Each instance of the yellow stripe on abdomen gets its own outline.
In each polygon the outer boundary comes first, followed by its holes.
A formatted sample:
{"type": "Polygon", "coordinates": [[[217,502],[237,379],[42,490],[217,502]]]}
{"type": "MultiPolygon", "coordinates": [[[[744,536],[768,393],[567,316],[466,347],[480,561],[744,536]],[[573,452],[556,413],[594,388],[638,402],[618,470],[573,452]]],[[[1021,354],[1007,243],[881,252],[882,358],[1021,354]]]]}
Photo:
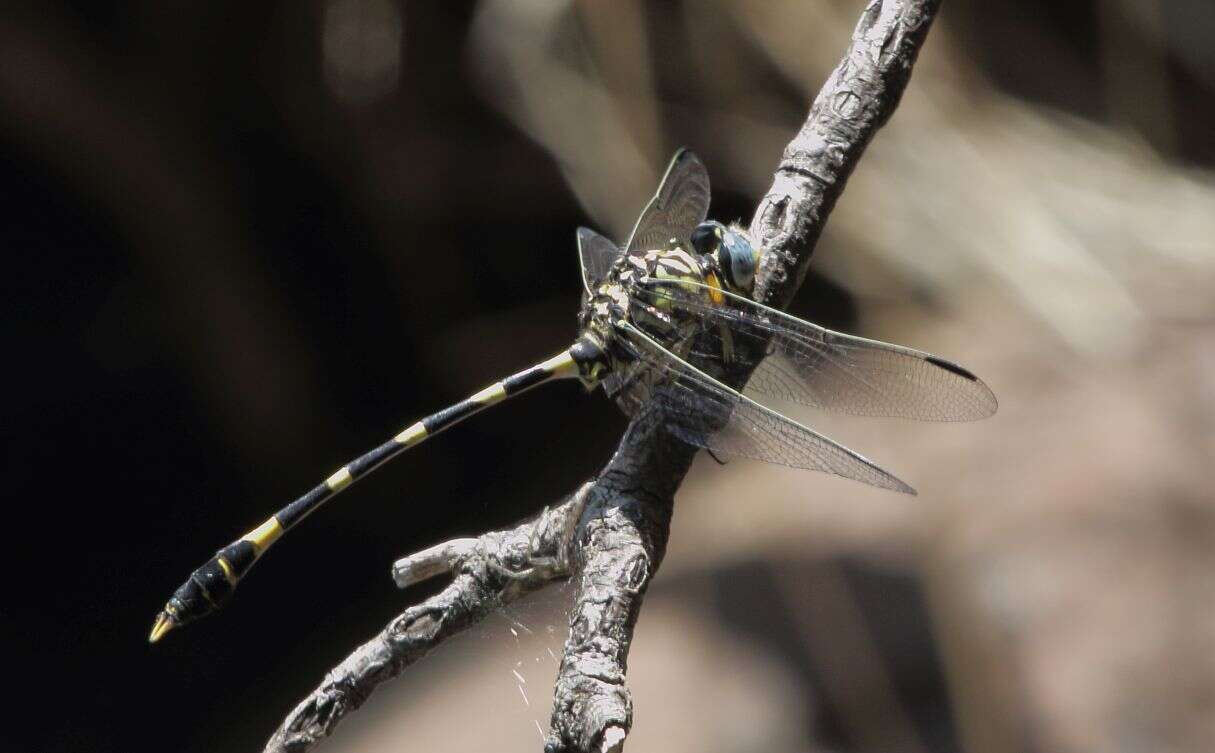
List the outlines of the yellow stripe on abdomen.
{"type": "Polygon", "coordinates": [[[404,430],[394,437],[394,441],[403,446],[408,447],[418,443],[427,437],[427,431],[423,423],[419,421],[404,430]]]}
{"type": "Polygon", "coordinates": [[[325,484],[331,491],[335,492],[339,491],[349,485],[352,481],[352,476],[348,466],[344,466],[326,479],[325,484]]]}
{"type": "Polygon", "coordinates": [[[244,535],[241,539],[252,543],[259,555],[272,545],[283,534],[283,529],[277,518],[272,516],[258,527],[244,535]]]}
{"type": "Polygon", "coordinates": [[[505,399],[507,395],[502,381],[490,386],[471,396],[469,400],[480,405],[492,405],[505,399]]]}

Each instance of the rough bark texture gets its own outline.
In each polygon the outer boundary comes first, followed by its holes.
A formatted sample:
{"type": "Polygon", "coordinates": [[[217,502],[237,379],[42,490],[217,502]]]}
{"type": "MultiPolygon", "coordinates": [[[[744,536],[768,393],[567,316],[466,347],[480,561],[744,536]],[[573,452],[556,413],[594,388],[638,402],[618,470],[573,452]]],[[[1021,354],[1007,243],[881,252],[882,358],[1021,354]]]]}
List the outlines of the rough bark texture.
{"type": "Polygon", "coordinates": [[[558,676],[546,752],[619,750],[632,722],[632,702],[624,681],[628,652],[644,592],[666,549],[674,494],[690,466],[696,450],[665,433],[652,413],[644,413],[629,426],[613,458],[591,488],[574,540],[575,604],[570,614],[570,628],[558,676]]]}
{"type": "MultiPolygon", "coordinates": [[[[514,529],[446,543],[398,562],[393,574],[402,585],[449,571],[456,576],[443,592],[405,611],[378,636],[352,653],[292,712],[267,745],[267,753],[307,750],[328,735],[346,714],[358,708],[379,683],[394,677],[440,642],[487,615],[491,610],[556,580],[573,577],[576,587],[545,753],[619,751],[632,724],[632,704],[625,680],[628,650],[646,589],[665,552],[674,497],[696,451],[671,437],[645,412],[632,422],[604,471],[563,504],[514,529]]],[[[771,187],[756,210],[749,232],[765,247],[754,298],[774,306],[786,306],[804,278],[813,247],[848,178],[874,133],[894,112],[940,0],[872,0],[865,9],[848,50],[819,93],[799,134],[787,147],[771,187]]]]}
{"type": "Polygon", "coordinates": [[[265,747],[266,751],[305,751],[327,737],[346,715],[358,709],[380,683],[393,678],[442,642],[470,626],[495,609],[556,580],[567,577],[571,534],[584,507],[589,484],[557,507],[546,510],[535,519],[510,530],[485,534],[476,539],[457,539],[400,560],[393,567],[394,578],[401,587],[450,571],[455,577],[443,591],[399,615],[376,637],[359,647],[327,675],[322,683],[290,713],[265,747]]]}
{"type": "Polygon", "coordinates": [[[868,4],[855,30],[850,46],[814,100],[809,115],[796,137],[786,146],[772,185],[758,206],[750,225],[751,235],[765,247],[753,295],[756,300],[778,308],[787,305],[803,281],[811,254],[829,215],[871,138],[893,113],[900,100],[915,61],[940,4],[940,0],[872,1],[868,4]]]}

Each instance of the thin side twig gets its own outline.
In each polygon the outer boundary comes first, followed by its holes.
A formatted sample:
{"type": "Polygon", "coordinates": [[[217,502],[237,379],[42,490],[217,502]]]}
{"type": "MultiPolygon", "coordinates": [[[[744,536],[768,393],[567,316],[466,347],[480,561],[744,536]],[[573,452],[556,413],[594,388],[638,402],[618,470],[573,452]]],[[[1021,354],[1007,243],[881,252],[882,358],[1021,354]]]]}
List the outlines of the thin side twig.
{"type": "MultiPolygon", "coordinates": [[[[628,652],[646,588],[665,554],[674,497],[696,451],[668,434],[654,416],[644,412],[631,422],[605,470],[570,500],[515,529],[450,542],[401,560],[394,572],[399,582],[411,582],[447,571],[457,574],[446,590],[397,617],[380,635],[351,654],[295,709],[266,746],[267,753],[307,750],[328,735],[344,715],[357,708],[378,684],[393,677],[433,647],[505,603],[561,578],[572,577],[576,585],[568,635],[558,675],[546,753],[614,753],[621,750],[632,723],[632,703],[625,681],[628,652]]],[[[860,18],[848,50],[815,99],[805,124],[787,147],[770,188],[755,212],[749,232],[765,249],[756,282],[755,299],[780,308],[788,304],[804,278],[812,251],[830,212],[870,140],[896,108],[941,0],[871,0],[860,18]]],[[[748,374],[727,374],[734,385],[742,385],[748,374]]]]}
{"type": "Polygon", "coordinates": [[[358,709],[378,685],[395,677],[436,646],[474,624],[494,610],[540,588],[553,580],[567,578],[572,531],[584,507],[589,485],[585,486],[559,506],[546,510],[535,519],[509,530],[487,533],[475,539],[456,539],[400,560],[393,566],[393,578],[402,587],[450,572],[454,580],[438,594],[410,608],[390,622],[382,632],[355,650],[326,676],[321,684],[289,714],[265,747],[265,751],[305,751],[327,737],[346,715],[358,709]]]}

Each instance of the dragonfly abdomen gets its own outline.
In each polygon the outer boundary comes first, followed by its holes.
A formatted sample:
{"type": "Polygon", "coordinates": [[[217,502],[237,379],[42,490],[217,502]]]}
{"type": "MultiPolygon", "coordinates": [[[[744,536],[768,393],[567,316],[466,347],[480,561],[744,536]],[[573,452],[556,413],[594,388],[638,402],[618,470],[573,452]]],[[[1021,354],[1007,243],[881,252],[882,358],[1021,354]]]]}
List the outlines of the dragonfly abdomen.
{"type": "Polygon", "coordinates": [[[353,483],[368,475],[381,465],[411,447],[488,407],[555,378],[566,377],[590,378],[595,370],[585,347],[576,347],[500,381],[455,404],[412,424],[388,441],[341,467],[318,485],[280,510],[256,528],[222,549],[195,571],[168,601],[154,624],[150,637],[153,643],[174,627],[194,620],[216,610],[228,599],[240,580],[269,546],[306,517],[353,483]]]}

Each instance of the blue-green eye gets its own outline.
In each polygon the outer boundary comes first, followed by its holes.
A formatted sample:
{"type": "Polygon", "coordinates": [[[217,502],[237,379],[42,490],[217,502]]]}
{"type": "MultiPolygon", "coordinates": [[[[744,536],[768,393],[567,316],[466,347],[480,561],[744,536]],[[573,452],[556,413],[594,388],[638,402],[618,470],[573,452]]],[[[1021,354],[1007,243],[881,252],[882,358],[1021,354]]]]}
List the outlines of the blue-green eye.
{"type": "Polygon", "coordinates": [[[753,285],[757,259],[751,244],[742,234],[725,228],[716,255],[718,263],[727,284],[739,291],[749,291],[753,285]]]}
{"type": "Polygon", "coordinates": [[[740,233],[728,228],[720,222],[706,221],[698,226],[692,233],[690,239],[691,244],[698,253],[713,257],[726,284],[737,291],[749,292],[753,284],[757,261],[757,255],[748,239],[740,233]]]}

